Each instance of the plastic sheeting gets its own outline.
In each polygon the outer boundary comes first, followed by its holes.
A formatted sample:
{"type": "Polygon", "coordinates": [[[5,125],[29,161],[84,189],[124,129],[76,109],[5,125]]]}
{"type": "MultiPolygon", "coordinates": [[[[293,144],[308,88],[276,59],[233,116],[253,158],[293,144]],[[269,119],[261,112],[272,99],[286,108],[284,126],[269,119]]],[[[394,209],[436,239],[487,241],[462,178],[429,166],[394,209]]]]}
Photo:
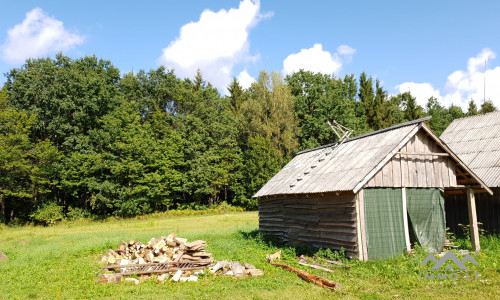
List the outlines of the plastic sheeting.
{"type": "Polygon", "coordinates": [[[393,257],[403,253],[406,248],[403,215],[402,192],[400,188],[372,188],[364,190],[365,216],[365,221],[367,237],[368,258],[371,260],[393,257]]]}
{"type": "Polygon", "coordinates": [[[417,242],[427,250],[431,252],[440,252],[443,250],[446,231],[446,223],[444,201],[444,190],[435,188],[429,189],[407,188],[406,192],[407,204],[407,208],[410,224],[417,242]]]}

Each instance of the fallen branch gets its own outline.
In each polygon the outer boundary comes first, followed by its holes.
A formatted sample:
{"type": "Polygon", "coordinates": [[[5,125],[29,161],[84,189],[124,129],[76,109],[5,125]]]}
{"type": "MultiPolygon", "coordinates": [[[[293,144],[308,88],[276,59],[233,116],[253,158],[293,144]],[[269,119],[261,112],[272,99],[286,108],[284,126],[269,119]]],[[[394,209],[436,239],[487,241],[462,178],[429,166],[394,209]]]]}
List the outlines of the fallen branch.
{"type": "Polygon", "coordinates": [[[307,266],[313,268],[322,270],[328,272],[334,272],[334,270],[333,270],[316,265],[305,263],[301,261],[299,261],[298,264],[305,266],[307,266]]]}
{"type": "Polygon", "coordinates": [[[290,266],[285,264],[274,263],[271,259],[270,264],[274,266],[277,266],[295,273],[308,282],[311,282],[321,287],[325,287],[332,290],[339,290],[341,289],[341,285],[339,283],[332,281],[326,279],[318,276],[316,276],[304,271],[290,266]]]}

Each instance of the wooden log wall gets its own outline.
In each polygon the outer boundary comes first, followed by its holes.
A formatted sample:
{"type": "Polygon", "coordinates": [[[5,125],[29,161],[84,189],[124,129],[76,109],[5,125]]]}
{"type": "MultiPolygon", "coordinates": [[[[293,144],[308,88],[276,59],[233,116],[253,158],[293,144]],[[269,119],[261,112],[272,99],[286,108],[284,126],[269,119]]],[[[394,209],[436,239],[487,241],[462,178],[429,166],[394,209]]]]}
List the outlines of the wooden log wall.
{"type": "Polygon", "coordinates": [[[457,180],[455,163],[449,156],[437,155],[429,155],[430,153],[443,154],[444,150],[432,140],[421,130],[415,134],[405,146],[400,150],[401,154],[396,154],[364,187],[420,187],[425,188],[430,187],[434,188],[457,187],[457,180]],[[420,155],[411,155],[416,153],[420,155]]]}
{"type": "MultiPolygon", "coordinates": [[[[475,193],[477,219],[478,223],[483,223],[478,227],[485,230],[489,233],[500,233],[500,188],[492,188],[494,194],[490,195],[487,193],[475,193]]],[[[451,231],[457,233],[462,233],[458,224],[469,225],[469,220],[467,206],[467,198],[464,193],[460,194],[452,193],[454,194],[445,193],[445,204],[446,222],[451,231]]]]}
{"type": "Polygon", "coordinates": [[[357,257],[357,243],[358,245],[355,199],[353,192],[343,192],[339,193],[329,193],[322,195],[288,195],[259,199],[259,231],[272,235],[287,243],[294,244],[302,244],[318,248],[330,248],[336,251],[344,248],[347,256],[357,257]]]}

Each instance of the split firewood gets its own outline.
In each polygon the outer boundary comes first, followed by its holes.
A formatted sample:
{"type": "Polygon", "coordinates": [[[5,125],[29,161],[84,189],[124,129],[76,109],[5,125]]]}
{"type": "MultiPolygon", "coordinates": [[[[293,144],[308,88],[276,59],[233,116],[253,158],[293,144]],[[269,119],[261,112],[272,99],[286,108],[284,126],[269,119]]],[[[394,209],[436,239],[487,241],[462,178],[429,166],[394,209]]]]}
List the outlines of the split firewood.
{"type": "Polygon", "coordinates": [[[4,261],[8,260],[8,258],[4,253],[0,251],[0,261],[4,261]]]}
{"type": "Polygon", "coordinates": [[[132,282],[136,285],[140,283],[140,281],[138,279],[134,278],[125,278],[125,281],[128,282],[132,282]]]}
{"type": "Polygon", "coordinates": [[[123,277],[122,275],[116,274],[102,274],[100,277],[99,282],[110,283],[118,283],[122,281],[123,277]]]}
{"type": "Polygon", "coordinates": [[[180,278],[182,274],[182,270],[178,270],[175,274],[171,280],[175,281],[175,282],[179,281],[180,278]]]}

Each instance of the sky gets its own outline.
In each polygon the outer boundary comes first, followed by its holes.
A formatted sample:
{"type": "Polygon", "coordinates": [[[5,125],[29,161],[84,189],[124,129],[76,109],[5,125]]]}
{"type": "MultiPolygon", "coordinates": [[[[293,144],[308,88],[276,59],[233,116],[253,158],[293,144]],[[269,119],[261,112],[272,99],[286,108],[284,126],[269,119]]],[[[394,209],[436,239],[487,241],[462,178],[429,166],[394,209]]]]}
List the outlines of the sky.
{"type": "MultiPolygon", "coordinates": [[[[500,34],[500,1],[362,1],[219,0],[211,1],[103,1],[25,0],[4,2],[0,11],[0,74],[7,74],[11,69],[21,67],[27,58],[52,57],[59,52],[74,58],[92,55],[108,60],[123,73],[154,69],[161,65],[175,70],[176,76],[193,78],[197,70],[201,70],[203,76],[224,94],[231,79],[235,77],[247,88],[258,76],[260,71],[279,71],[285,76],[301,69],[342,77],[352,73],[358,78],[362,71],[380,81],[390,95],[410,91],[424,107],[428,98],[434,95],[444,106],[457,105],[466,110],[469,100],[474,99],[479,106],[484,99],[493,101],[494,105],[500,108],[500,34]]],[[[6,82],[6,77],[0,75],[0,85],[6,82]]]]}

